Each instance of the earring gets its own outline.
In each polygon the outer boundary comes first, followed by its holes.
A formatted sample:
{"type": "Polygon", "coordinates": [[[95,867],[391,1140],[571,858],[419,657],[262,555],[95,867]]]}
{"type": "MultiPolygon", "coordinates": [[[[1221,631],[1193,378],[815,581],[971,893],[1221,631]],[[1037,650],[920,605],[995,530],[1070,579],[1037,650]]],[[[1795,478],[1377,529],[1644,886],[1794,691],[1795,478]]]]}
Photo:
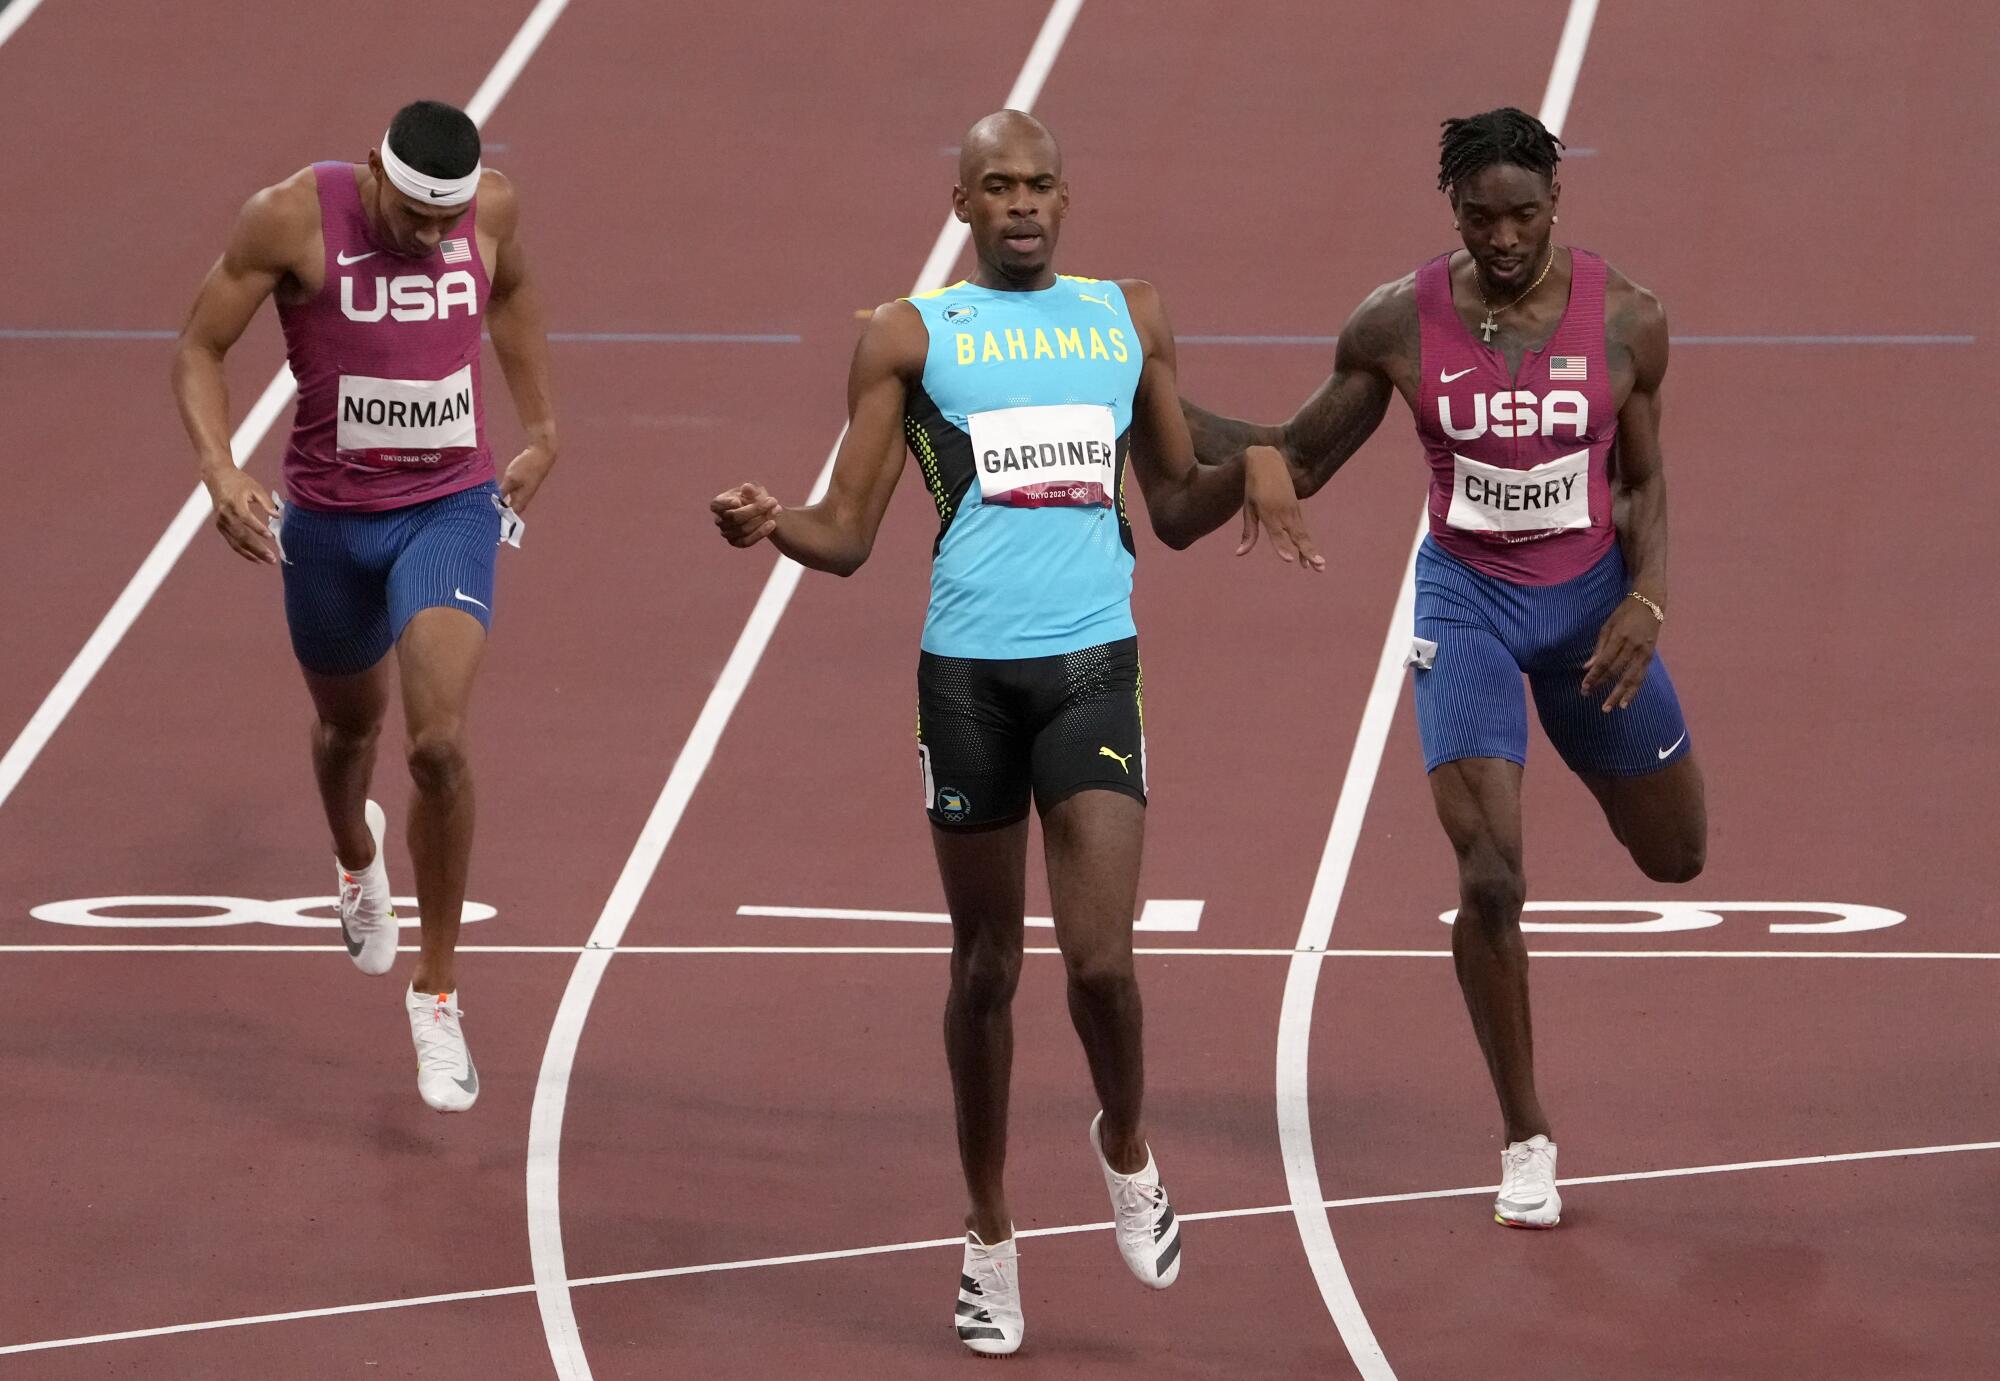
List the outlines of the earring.
{"type": "Polygon", "coordinates": [[[1460,223],[1454,220],[1454,230],[1456,231],[1461,229],[1460,223]]]}
{"type": "Polygon", "coordinates": [[[1552,216],[1552,224],[1559,223],[1559,215],[1555,216],[1552,216]]]}

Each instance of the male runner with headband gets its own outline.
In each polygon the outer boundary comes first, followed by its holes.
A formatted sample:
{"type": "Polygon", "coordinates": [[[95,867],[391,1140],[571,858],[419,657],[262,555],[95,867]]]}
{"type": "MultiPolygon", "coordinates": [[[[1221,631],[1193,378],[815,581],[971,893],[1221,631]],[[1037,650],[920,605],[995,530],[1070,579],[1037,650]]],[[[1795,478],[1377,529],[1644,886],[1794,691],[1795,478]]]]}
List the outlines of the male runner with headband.
{"type": "Polygon", "coordinates": [[[384,813],[366,795],[397,653],[413,790],[408,833],[422,928],[421,956],[404,1000],[417,1052],[419,1094],[440,1112],[470,1109],[480,1088],[462,1029],[454,959],[475,818],[464,723],[491,616],[497,542],[518,539],[519,519],[552,467],[557,449],[542,311],[517,238],[517,198],[505,177],[482,167],[478,129],[461,110],[422,100],[402,108],[365,164],[318,163],[257,194],[243,207],[223,255],[202,285],[176,351],[173,387],[225,540],[247,560],[281,565],[290,637],[316,710],[311,757],[337,860],[340,920],[350,955],[365,974],[389,971],[399,935],[383,858],[384,813]],[[232,463],[223,359],[265,299],[275,295],[300,397],[283,465],[284,505],[232,463]],[[529,443],[496,481],[481,386],[481,326],[488,327],[529,443]]]}
{"type": "MultiPolygon", "coordinates": [[[[1180,1231],[1144,1136],[1140,996],[1133,969],[1132,934],[1147,792],[1139,659],[1129,601],[1135,554],[1122,491],[1129,454],[1156,534],[1184,548],[1244,506],[1244,459],[1198,468],[1175,397],[1173,335],[1152,285],[1059,276],[1051,264],[1069,199],[1056,141],[1032,116],[1005,110],[978,122],[964,138],[953,209],[969,227],[978,262],[971,280],[877,308],[850,367],[849,418],[824,501],[788,509],[755,483],[728,490],[711,502],[722,535],[739,548],[767,539],[802,565],[846,575],[865,562],[908,451],[915,454],[941,521],[918,671],[918,751],[931,834],[954,930],[944,1033],[970,1208],[954,1325],[965,1346],[985,1354],[1013,1353],[1024,1336],[1015,1241],[1003,1179],[1012,1048],[1011,1004],[1022,964],[1027,816],[1031,802],[1040,810],[1057,939],[1066,963],[1069,1006],[1102,1105],[1088,1138],[1112,1201],[1120,1253],[1141,1282],[1163,1289],[1179,1274],[1180,1231]]],[[[1292,542],[1304,540],[1288,476],[1276,457],[1256,463],[1274,501],[1257,515],[1292,542]]]]}
{"type": "Polygon", "coordinates": [[[1560,1217],[1555,1144],[1534,1085],[1526,952],[1518,923],[1525,896],[1520,800],[1527,736],[1523,673],[1551,743],[1599,801],[1614,835],[1650,880],[1685,883],[1702,871],[1707,838],[1703,785],[1679,702],[1654,646],[1666,616],[1667,511],[1658,424],[1669,337],[1660,301],[1588,251],[1553,244],[1560,142],[1532,115],[1510,107],[1444,123],[1439,184],[1453,210],[1466,252],[1443,255],[1369,295],[1340,332],[1332,376],[1284,426],[1254,426],[1183,404],[1204,463],[1274,446],[1287,458],[1300,496],[1316,492],[1377,428],[1395,392],[1411,406],[1431,471],[1428,534],[1417,557],[1413,670],[1416,712],[1437,812],[1457,856],[1460,903],[1452,940],[1458,979],[1504,1115],[1506,1142],[1496,1220],[1514,1227],[1555,1227],[1560,1217]]]}

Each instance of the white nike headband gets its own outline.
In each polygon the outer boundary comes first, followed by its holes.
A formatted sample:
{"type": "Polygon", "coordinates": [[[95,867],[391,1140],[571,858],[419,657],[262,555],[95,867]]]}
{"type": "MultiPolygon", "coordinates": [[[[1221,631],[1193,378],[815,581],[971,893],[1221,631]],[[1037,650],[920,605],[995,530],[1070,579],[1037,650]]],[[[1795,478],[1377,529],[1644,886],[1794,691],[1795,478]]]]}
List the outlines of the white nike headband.
{"type": "Polygon", "coordinates": [[[392,184],[412,199],[426,204],[446,207],[461,206],[473,200],[484,165],[478,164],[464,177],[452,179],[436,178],[417,171],[401,160],[394,152],[386,132],[379,149],[380,158],[385,173],[392,184]]]}

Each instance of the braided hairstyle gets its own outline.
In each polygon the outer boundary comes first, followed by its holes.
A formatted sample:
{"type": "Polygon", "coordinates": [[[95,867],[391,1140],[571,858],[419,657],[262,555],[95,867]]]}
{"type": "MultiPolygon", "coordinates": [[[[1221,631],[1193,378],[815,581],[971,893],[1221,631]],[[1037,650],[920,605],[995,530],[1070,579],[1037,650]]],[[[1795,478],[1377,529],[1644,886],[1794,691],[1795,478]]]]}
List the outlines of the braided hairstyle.
{"type": "Polygon", "coordinates": [[[1448,193],[1491,165],[1512,164],[1552,178],[1564,144],[1538,119],[1515,107],[1505,107],[1470,116],[1442,121],[1438,189],[1448,193]]]}

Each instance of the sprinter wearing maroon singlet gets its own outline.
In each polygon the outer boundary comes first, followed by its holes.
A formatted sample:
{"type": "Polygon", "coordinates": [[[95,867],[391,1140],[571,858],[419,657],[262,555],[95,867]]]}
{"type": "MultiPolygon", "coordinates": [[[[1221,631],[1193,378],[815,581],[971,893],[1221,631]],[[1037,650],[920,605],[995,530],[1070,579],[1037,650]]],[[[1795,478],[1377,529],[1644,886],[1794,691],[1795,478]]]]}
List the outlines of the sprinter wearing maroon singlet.
{"type": "Polygon", "coordinates": [[[312,760],[337,859],[340,922],[350,955],[365,974],[393,967],[399,930],[383,857],[384,814],[367,795],[377,738],[389,702],[391,649],[400,673],[413,792],[408,830],[422,929],[421,954],[404,1002],[417,1052],[420,1096],[440,1112],[467,1110],[480,1091],[457,1005],[455,949],[470,857],[474,802],[464,740],[468,703],[493,613],[496,544],[518,541],[520,518],[555,462],[556,438],[541,310],[521,253],[513,187],[482,165],[478,129],[461,110],[424,100],[403,108],[365,164],[321,162],[252,197],[198,295],[175,356],[174,389],[226,542],[248,560],[282,565],[287,626],[315,707],[312,760]],[[283,465],[284,504],[232,462],[223,360],[266,298],[275,295],[300,394],[283,465]],[[487,437],[480,359],[482,328],[488,329],[530,444],[498,475],[487,437]]]}
{"type": "Polygon", "coordinates": [[[1526,952],[1518,923],[1525,896],[1520,801],[1527,737],[1524,674],[1549,739],[1598,800],[1615,835],[1648,879],[1685,883],[1702,870],[1707,840],[1703,786],[1676,694],[1654,647],[1666,616],[1666,504],[1658,424],[1669,337],[1659,300],[1589,252],[1555,244],[1560,142],[1534,117],[1510,107],[1444,123],[1440,173],[1464,246],[1373,292],[1341,329],[1332,376],[1286,425],[1259,426],[1219,417],[1183,400],[1200,460],[1213,464],[1264,445],[1282,452],[1299,495],[1315,493],[1377,428],[1395,392],[1411,407],[1430,470],[1429,531],[1418,552],[1411,654],[1418,722],[1437,811],[1458,859],[1460,903],[1452,938],[1458,978],[1503,1111],[1507,1141],[1495,1219],[1513,1227],[1555,1227],[1560,1215],[1555,1143],[1534,1086],[1526,952]]]}

